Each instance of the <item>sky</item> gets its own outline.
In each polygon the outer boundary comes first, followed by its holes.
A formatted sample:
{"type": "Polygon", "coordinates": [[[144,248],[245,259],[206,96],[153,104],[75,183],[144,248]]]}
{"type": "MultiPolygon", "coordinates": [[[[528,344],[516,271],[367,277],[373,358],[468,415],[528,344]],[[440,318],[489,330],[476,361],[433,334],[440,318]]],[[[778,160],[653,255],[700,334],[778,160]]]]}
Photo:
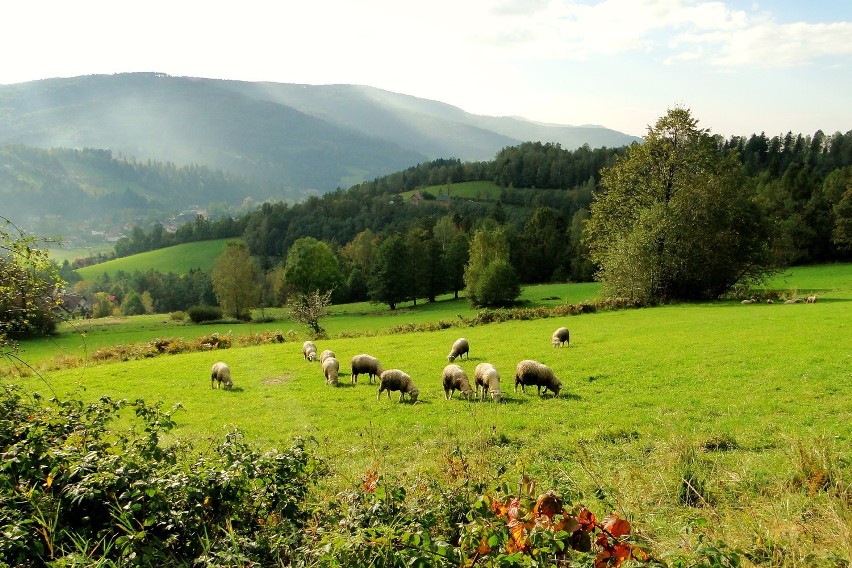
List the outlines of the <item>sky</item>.
{"type": "Polygon", "coordinates": [[[0,85],[48,78],[149,71],[179,76],[305,84],[359,84],[448,103],[471,113],[492,116],[518,116],[541,122],[571,125],[596,124],[641,137],[670,108],[687,107],[702,127],[726,137],[764,132],[769,136],[852,130],[852,0],[768,0],[757,2],[734,0],[238,0],[29,0],[4,3],[0,39],[0,85]]]}

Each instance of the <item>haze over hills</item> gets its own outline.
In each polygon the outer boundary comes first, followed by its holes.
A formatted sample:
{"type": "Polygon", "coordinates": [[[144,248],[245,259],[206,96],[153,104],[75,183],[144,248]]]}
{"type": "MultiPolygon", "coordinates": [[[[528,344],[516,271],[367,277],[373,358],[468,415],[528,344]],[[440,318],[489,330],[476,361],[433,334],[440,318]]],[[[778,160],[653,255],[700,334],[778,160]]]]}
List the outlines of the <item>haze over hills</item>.
{"type": "Polygon", "coordinates": [[[469,114],[451,105],[358,85],[332,85],[320,86],[175,77],[154,73],[132,73],[43,80],[0,87],[0,144],[21,144],[38,147],[99,148],[112,150],[114,154],[142,161],[150,159],[182,165],[197,164],[246,176],[264,178],[291,189],[325,192],[406,168],[426,160],[444,157],[469,161],[490,160],[500,149],[527,141],[555,142],[570,150],[586,144],[593,148],[623,146],[640,139],[602,127],[546,125],[511,117],[488,117],[469,114]]]}

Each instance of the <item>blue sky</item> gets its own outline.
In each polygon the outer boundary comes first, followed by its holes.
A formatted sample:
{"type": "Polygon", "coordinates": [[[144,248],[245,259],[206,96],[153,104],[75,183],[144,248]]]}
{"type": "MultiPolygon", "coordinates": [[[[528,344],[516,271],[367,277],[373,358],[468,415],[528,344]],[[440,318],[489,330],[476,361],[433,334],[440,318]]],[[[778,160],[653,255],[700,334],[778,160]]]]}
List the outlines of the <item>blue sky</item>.
{"type": "Polygon", "coordinates": [[[849,131],[852,124],[852,0],[769,1],[637,0],[432,0],[418,3],[395,0],[307,0],[222,2],[218,0],[149,0],[141,2],[106,0],[29,0],[4,6],[4,31],[0,36],[0,84],[101,73],[155,71],[181,76],[314,84],[360,84],[449,103],[476,114],[521,116],[537,121],[564,124],[598,124],[639,136],[672,106],[688,106],[702,126],[722,135],[777,134],[849,131]]]}

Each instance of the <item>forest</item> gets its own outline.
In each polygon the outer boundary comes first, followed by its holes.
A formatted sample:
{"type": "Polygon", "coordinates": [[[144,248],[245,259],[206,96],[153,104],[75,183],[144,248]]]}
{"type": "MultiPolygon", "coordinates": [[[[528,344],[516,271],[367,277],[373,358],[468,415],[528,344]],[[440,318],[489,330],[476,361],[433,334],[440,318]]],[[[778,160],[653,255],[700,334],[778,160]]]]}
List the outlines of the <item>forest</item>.
{"type": "MultiPolygon", "coordinates": [[[[454,159],[438,159],[292,205],[282,202],[266,202],[244,217],[197,218],[169,234],[158,224],[147,232],[138,227],[115,245],[118,257],[181,243],[216,238],[241,238],[264,275],[261,296],[263,305],[281,305],[289,290],[280,284],[288,254],[295,243],[309,238],[326,244],[337,260],[338,270],[322,277],[333,282],[335,303],[368,300],[381,301],[375,271],[389,263],[400,268],[403,290],[394,292],[395,301],[425,299],[464,289],[463,272],[469,258],[470,241],[477,228],[497,229],[508,248],[508,260],[521,283],[592,280],[596,272],[582,238],[594,196],[601,191],[601,172],[626,154],[627,148],[563,150],[558,144],[529,143],[503,149],[491,162],[464,162],[454,159]],[[403,192],[435,186],[451,189],[454,183],[485,180],[502,187],[498,198],[472,199],[453,197],[447,200],[425,199],[414,205],[402,196],[403,192]]],[[[798,135],[713,138],[719,156],[733,152],[744,171],[743,189],[766,222],[766,238],[774,267],[850,260],[852,256],[852,132],[827,135],[819,132],[809,136],[798,135]]],[[[182,309],[211,300],[209,275],[162,275],[150,274],[120,275],[87,283],[83,293],[109,292],[119,305],[126,293],[149,294],[156,312],[182,309]]],[[[73,283],[73,266],[65,265],[61,274],[73,283]]]]}

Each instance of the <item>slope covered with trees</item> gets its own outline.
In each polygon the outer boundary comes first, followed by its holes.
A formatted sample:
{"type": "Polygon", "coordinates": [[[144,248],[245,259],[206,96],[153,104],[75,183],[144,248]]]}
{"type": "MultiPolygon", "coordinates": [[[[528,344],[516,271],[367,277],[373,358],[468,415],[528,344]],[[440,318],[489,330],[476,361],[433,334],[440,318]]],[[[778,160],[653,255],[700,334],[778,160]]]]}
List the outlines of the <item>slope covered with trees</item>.
{"type": "MultiPolygon", "coordinates": [[[[116,249],[124,253],[152,246],[158,240],[168,245],[214,233],[218,236],[241,236],[267,276],[262,298],[279,305],[287,296],[282,267],[295,241],[306,238],[324,242],[337,257],[341,282],[334,288],[334,302],[371,299],[394,304],[465,290],[464,271],[470,260],[470,245],[479,229],[498,227],[508,245],[508,263],[520,283],[592,279],[597,268],[589,259],[588,242],[582,238],[591,213],[593,199],[617,182],[614,178],[602,184],[601,175],[632,153],[651,152],[655,146],[566,150],[554,144],[529,143],[503,149],[491,162],[474,162],[446,159],[424,162],[402,171],[294,204],[267,202],[240,219],[211,222],[200,219],[174,234],[137,230],[116,249]],[[453,196],[453,184],[486,179],[502,188],[499,197],[481,199],[453,196]],[[438,188],[444,199],[409,200],[402,194],[430,186],[438,188]]],[[[699,146],[710,171],[738,170],[738,176],[726,183],[730,196],[707,190],[701,203],[717,206],[730,218],[750,211],[753,218],[765,220],[761,233],[753,233],[766,257],[762,266],[848,260],[852,255],[850,224],[852,204],[852,132],[767,138],[764,134],[727,140],[704,131],[699,146]]],[[[686,198],[681,217],[670,222],[680,224],[709,211],[691,198],[686,198]]],[[[700,230],[705,242],[695,249],[729,249],[718,237],[700,230]]],[[[679,297],[714,296],[726,287],[712,286],[700,293],[675,294],[679,297]]],[[[635,178],[645,184],[646,175],[638,164],[635,178]]],[[[502,267],[499,274],[512,280],[512,274],[502,267]]]]}

